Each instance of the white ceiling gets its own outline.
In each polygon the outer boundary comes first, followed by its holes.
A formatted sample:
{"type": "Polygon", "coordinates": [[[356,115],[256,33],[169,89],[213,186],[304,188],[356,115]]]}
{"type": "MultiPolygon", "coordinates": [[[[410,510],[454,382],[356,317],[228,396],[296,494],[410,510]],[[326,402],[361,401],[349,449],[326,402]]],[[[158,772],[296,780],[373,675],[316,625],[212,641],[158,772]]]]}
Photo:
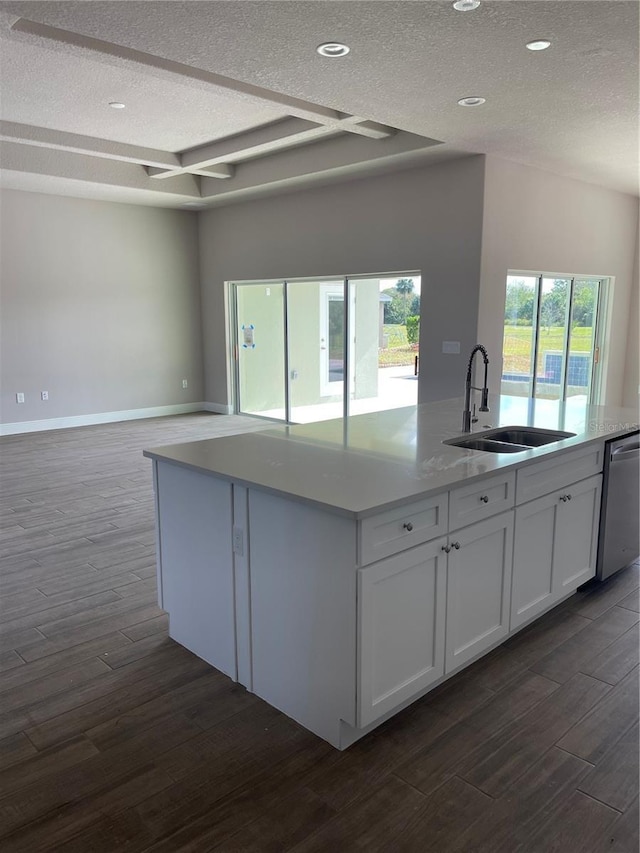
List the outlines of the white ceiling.
{"type": "Polygon", "coordinates": [[[637,195],[638,191],[638,1],[630,0],[485,0],[476,11],[456,12],[449,0],[252,0],[168,2],[117,0],[82,2],[4,2],[0,5],[2,186],[170,207],[219,205],[235,199],[473,153],[487,153],[637,195]],[[337,40],[348,44],[352,51],[343,59],[323,59],[314,51],[318,43],[337,40]],[[524,43],[545,37],[552,41],[551,49],[533,54],[524,43]],[[471,94],[487,98],[481,107],[461,108],[456,101],[471,94]],[[125,110],[110,109],[109,101],[125,102],[125,110]]]}

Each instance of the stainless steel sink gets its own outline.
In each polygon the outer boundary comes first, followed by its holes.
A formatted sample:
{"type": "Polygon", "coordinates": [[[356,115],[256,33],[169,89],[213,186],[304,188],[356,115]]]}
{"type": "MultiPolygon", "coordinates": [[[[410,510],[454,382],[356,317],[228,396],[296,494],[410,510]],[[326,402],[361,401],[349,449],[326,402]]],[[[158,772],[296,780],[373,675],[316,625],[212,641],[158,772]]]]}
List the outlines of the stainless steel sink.
{"type": "Polygon", "coordinates": [[[487,452],[502,453],[516,453],[530,448],[521,445],[513,444],[501,441],[497,441],[479,436],[472,436],[448,440],[443,443],[457,446],[466,449],[478,450],[487,452]]]}
{"type": "Polygon", "coordinates": [[[568,438],[573,437],[575,433],[557,430],[551,430],[526,426],[507,426],[486,430],[480,433],[468,434],[444,441],[443,443],[463,448],[498,453],[512,453],[521,452],[568,438]]]}
{"type": "Polygon", "coordinates": [[[482,431],[481,435],[484,438],[491,437],[493,440],[522,445],[529,447],[536,447],[544,445],[567,438],[574,437],[575,433],[571,432],[524,426],[509,426],[482,431]]]}

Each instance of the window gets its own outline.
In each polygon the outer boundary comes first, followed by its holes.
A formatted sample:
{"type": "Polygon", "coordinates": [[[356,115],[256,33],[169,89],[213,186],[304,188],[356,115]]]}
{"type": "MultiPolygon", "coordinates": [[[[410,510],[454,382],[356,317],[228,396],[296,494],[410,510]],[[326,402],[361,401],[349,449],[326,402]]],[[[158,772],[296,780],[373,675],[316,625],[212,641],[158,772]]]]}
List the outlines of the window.
{"type": "Polygon", "coordinates": [[[507,278],[504,322],[502,394],[561,400],[573,397],[582,397],[594,403],[594,391],[600,357],[599,336],[599,319],[606,280],[594,277],[509,272],[507,278]]]}
{"type": "Polygon", "coordinates": [[[251,414],[292,423],[302,423],[412,405],[417,402],[418,317],[420,309],[420,274],[404,272],[393,274],[273,281],[230,282],[231,327],[234,332],[233,352],[235,409],[238,413],[251,414]]]}

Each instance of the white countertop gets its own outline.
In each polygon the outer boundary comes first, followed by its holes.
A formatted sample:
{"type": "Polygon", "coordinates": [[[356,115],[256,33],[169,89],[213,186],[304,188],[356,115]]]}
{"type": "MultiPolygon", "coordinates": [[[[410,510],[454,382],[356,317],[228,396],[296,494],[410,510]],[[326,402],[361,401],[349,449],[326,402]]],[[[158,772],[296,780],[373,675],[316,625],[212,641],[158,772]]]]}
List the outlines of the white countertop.
{"type": "Polygon", "coordinates": [[[638,429],[638,413],[630,409],[586,405],[581,397],[562,402],[503,396],[490,398],[490,413],[481,414],[479,423],[473,425],[473,433],[482,433],[487,426],[525,425],[575,432],[575,437],[516,453],[494,453],[464,449],[441,443],[461,434],[462,398],[351,417],[345,424],[341,419],[288,427],[278,426],[261,431],[153,448],[144,451],[144,455],[316,505],[334,512],[360,517],[496,472],[517,467],[587,443],[618,437],[638,429]]]}

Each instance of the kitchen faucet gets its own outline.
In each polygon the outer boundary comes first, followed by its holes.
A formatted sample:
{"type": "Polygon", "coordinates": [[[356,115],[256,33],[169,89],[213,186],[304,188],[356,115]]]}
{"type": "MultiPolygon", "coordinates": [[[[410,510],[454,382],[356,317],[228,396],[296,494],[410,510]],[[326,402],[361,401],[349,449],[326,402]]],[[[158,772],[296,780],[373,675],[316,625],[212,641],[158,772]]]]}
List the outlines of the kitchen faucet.
{"type": "Polygon", "coordinates": [[[462,428],[463,432],[470,432],[472,420],[470,407],[471,403],[471,390],[477,390],[481,391],[481,403],[479,409],[480,412],[489,412],[488,399],[487,374],[489,361],[487,351],[484,346],[477,344],[473,349],[470,355],[468,365],[465,384],[465,396],[463,416],[463,424],[462,428]],[[477,352],[481,352],[484,362],[484,384],[481,389],[471,385],[474,358],[477,352]]]}

